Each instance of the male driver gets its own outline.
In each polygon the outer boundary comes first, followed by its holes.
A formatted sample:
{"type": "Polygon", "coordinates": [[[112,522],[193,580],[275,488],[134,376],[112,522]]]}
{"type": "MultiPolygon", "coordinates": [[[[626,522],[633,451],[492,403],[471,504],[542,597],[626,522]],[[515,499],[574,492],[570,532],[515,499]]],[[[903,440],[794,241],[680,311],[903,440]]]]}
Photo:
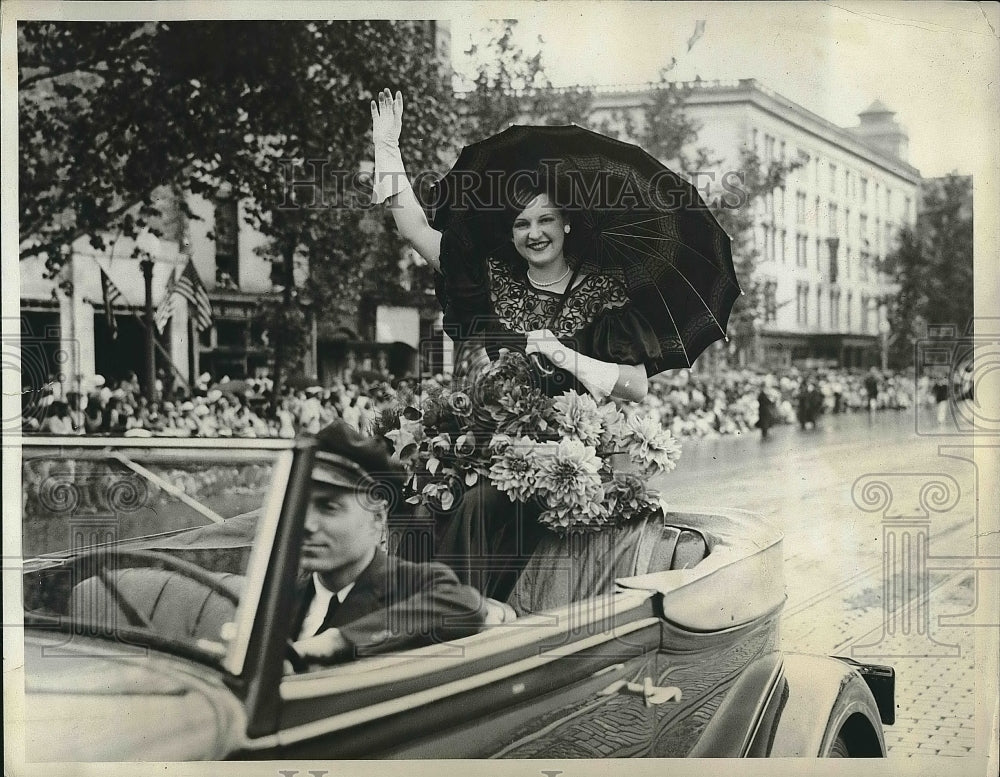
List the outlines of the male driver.
{"type": "Polygon", "coordinates": [[[336,421],[320,431],[304,525],[305,530],[296,599],[293,607],[291,637],[296,654],[306,661],[333,662],[390,650],[420,646],[477,633],[487,613],[482,597],[475,589],[461,584],[450,568],[438,563],[414,564],[387,554],[380,546],[386,525],[387,505],[377,494],[398,494],[402,470],[389,459],[384,446],[374,439],[363,438],[344,421],[336,421]]]}

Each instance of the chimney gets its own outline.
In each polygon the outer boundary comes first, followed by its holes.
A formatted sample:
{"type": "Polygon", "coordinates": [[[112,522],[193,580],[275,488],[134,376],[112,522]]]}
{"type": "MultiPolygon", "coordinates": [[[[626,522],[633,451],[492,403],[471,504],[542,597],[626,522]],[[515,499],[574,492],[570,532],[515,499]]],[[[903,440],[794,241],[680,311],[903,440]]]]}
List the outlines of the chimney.
{"type": "Polygon", "coordinates": [[[895,113],[887,108],[881,101],[875,100],[866,110],[858,114],[860,121],[858,126],[849,128],[852,133],[867,144],[887,155],[907,162],[908,146],[908,135],[905,129],[894,120],[895,113]]]}

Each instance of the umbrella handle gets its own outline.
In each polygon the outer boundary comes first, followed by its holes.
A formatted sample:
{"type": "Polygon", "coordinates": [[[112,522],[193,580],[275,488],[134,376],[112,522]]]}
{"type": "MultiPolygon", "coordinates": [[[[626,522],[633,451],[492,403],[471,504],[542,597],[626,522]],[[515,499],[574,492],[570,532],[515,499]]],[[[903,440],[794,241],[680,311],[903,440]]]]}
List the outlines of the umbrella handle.
{"type": "Polygon", "coordinates": [[[549,377],[555,374],[556,370],[554,366],[547,360],[543,359],[541,354],[534,352],[529,354],[529,358],[539,373],[546,377],[549,377]]]}

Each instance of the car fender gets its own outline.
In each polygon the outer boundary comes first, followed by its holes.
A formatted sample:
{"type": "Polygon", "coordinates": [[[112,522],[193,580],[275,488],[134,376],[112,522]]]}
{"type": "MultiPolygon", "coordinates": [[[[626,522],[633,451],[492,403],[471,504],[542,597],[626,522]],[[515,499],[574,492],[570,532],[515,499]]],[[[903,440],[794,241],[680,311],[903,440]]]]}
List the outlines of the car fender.
{"type": "Polygon", "coordinates": [[[883,756],[885,748],[877,705],[867,685],[860,675],[847,664],[831,658],[775,652],[762,657],[747,666],[730,690],[689,755],[693,757],[812,757],[828,755],[838,735],[842,735],[852,756],[883,756]]]}
{"type": "Polygon", "coordinates": [[[828,755],[839,735],[852,757],[881,757],[886,753],[879,709],[872,693],[862,676],[851,666],[834,658],[796,654],[785,654],[781,674],[782,686],[778,705],[772,716],[765,714],[766,724],[758,729],[750,750],[771,757],[815,757],[828,755]]]}

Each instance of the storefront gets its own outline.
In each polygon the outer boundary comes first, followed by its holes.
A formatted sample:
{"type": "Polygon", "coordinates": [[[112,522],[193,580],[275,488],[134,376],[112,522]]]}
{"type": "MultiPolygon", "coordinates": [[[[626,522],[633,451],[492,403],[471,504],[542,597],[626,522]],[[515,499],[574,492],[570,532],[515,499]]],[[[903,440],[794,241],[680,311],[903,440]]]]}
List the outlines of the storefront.
{"type": "Polygon", "coordinates": [[[859,369],[866,369],[879,363],[879,346],[877,337],[851,334],[823,333],[810,334],[789,332],[769,332],[761,335],[761,350],[762,366],[771,369],[804,368],[835,367],[859,369]]]}

